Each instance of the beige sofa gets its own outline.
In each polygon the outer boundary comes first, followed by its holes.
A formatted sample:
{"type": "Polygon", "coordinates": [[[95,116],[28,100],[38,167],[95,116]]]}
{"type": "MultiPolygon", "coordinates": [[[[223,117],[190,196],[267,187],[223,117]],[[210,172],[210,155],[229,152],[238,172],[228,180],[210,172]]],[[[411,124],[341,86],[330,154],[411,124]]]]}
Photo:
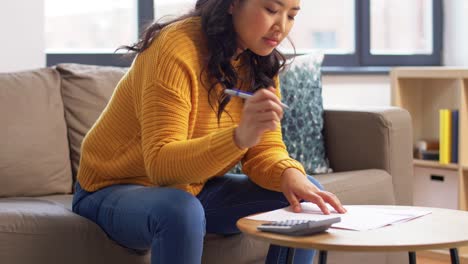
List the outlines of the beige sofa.
{"type": "MultiPolygon", "coordinates": [[[[0,262],[9,264],[42,263],[149,263],[149,254],[137,254],[117,245],[106,236],[96,224],[71,212],[72,184],[78,166],[81,140],[104,107],[116,84],[124,72],[125,68],[80,65],[76,64],[62,64],[55,67],[0,75],[0,161],[0,262]]],[[[411,137],[410,116],[406,111],[395,108],[367,110],[325,110],[325,128],[326,148],[331,165],[335,172],[330,174],[317,176],[318,180],[329,190],[335,193],[344,204],[411,204],[412,169],[411,158],[411,137]]],[[[240,235],[224,237],[207,234],[204,253],[204,263],[262,263],[269,245],[240,235]]],[[[408,254],[367,253],[329,252],[329,263],[401,263],[408,254]]]]}

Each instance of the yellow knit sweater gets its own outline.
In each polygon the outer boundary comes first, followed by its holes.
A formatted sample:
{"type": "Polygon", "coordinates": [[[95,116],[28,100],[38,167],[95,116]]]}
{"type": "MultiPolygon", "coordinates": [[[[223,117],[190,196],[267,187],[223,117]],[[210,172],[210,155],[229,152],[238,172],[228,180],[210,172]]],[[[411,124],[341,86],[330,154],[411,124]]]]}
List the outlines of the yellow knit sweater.
{"type": "MultiPolygon", "coordinates": [[[[243,171],[254,182],[264,188],[279,191],[281,173],[288,168],[296,168],[304,172],[302,165],[289,157],[282,139],[280,126],[276,131],[266,132],[259,144],[249,149],[239,149],[235,144],[233,134],[241,116],[243,100],[239,98],[232,98],[226,109],[230,115],[223,113],[218,127],[217,116],[208,102],[206,71],[203,71],[207,52],[199,18],[189,18],[166,27],[147,50],[137,56],[128,72],[118,84],[106,108],[84,139],[78,176],[78,180],[83,188],[88,191],[94,191],[110,185],[128,183],[149,186],[169,186],[184,190],[195,195],[199,193],[208,179],[217,176],[222,176],[240,160],[242,159],[243,171]]],[[[245,87],[243,83],[239,83],[240,88],[245,87]]]]}

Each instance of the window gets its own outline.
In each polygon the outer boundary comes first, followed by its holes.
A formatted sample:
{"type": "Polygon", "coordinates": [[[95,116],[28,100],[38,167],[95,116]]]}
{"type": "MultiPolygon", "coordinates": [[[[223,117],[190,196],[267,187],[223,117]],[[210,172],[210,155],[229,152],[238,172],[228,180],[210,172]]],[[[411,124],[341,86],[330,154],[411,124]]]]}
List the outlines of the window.
{"type": "Polygon", "coordinates": [[[157,20],[165,21],[184,14],[192,10],[195,6],[196,0],[154,0],[154,13],[157,20]]]}
{"type": "Polygon", "coordinates": [[[432,36],[432,1],[424,0],[415,1],[399,0],[379,0],[381,1],[372,0],[370,9],[371,13],[370,27],[371,31],[370,54],[390,54],[409,55],[416,54],[431,54],[433,50],[432,36]]]}
{"type": "MultiPolygon", "coordinates": [[[[355,37],[354,33],[355,23],[354,15],[355,6],[354,1],[346,0],[307,0],[301,2],[301,10],[295,18],[295,24],[289,35],[296,48],[296,53],[305,53],[309,50],[314,49],[319,49],[329,54],[351,54],[355,52],[355,37]]],[[[283,52],[288,53],[292,53],[292,47],[285,40],[283,52]]]]}
{"type": "Polygon", "coordinates": [[[127,45],[136,42],[145,22],[153,20],[153,3],[146,0],[101,0],[97,1],[91,0],[71,1],[45,0],[45,33],[47,62],[48,66],[59,63],[68,62],[103,65],[128,66],[131,62],[128,58],[124,58],[119,54],[114,51],[121,45],[127,45]]]}
{"type": "Polygon", "coordinates": [[[138,36],[137,27],[137,5],[136,1],[119,0],[101,0],[97,1],[93,0],[69,1],[57,0],[46,0],[45,13],[45,36],[47,52],[73,52],[77,53],[84,52],[112,52],[120,45],[136,41],[138,36]]]}
{"type": "Polygon", "coordinates": [[[397,65],[408,66],[413,65],[417,66],[422,65],[441,65],[442,35],[442,0],[363,0],[360,13],[364,14],[361,25],[361,42],[360,65],[369,66],[392,66],[397,65]]]}
{"type": "MultiPolygon", "coordinates": [[[[321,49],[326,53],[324,65],[330,69],[344,69],[381,66],[416,65],[441,65],[442,31],[442,0],[308,0],[301,2],[301,11],[296,18],[296,24],[290,35],[298,54],[305,53],[312,49],[321,49]]],[[[98,1],[84,0],[75,3],[56,0],[46,0],[46,30],[47,64],[51,65],[62,62],[73,62],[104,65],[128,66],[131,61],[121,59],[121,55],[113,53],[118,46],[135,42],[139,33],[155,18],[163,21],[187,12],[194,7],[196,0],[102,0],[98,1]]],[[[292,53],[292,47],[285,40],[279,48],[286,53],[292,53]]]]}

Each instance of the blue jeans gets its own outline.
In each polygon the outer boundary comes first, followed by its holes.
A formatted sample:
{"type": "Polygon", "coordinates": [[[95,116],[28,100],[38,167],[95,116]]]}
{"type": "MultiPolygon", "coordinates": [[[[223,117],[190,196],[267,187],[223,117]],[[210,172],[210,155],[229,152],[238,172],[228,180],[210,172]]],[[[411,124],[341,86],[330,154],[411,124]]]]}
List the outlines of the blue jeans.
{"type": "MultiPolygon", "coordinates": [[[[240,232],[236,226],[236,221],[241,218],[252,214],[276,209],[288,206],[288,202],[281,192],[277,192],[264,189],[255,184],[244,175],[228,174],[222,177],[217,177],[208,181],[202,190],[196,197],[184,191],[166,187],[146,187],[139,185],[113,185],[94,192],[86,192],[77,182],[73,202],[73,211],[78,214],[89,219],[99,225],[112,240],[125,247],[138,251],[151,250],[151,263],[201,263],[204,236],[205,232],[226,235],[236,234],[240,232]]],[[[285,263],[290,248],[271,245],[268,252],[266,263],[285,263]]],[[[312,263],[315,250],[295,249],[294,263],[312,263]]],[[[309,180],[321,189],[324,189],[313,177],[308,176],[309,180]]]]}

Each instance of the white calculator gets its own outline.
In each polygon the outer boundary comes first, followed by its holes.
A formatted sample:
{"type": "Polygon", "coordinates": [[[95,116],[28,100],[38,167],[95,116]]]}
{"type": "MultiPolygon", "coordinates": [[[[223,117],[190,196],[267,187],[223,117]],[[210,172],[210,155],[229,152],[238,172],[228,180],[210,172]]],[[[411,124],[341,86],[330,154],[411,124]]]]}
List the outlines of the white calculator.
{"type": "Polygon", "coordinates": [[[317,233],[323,232],[329,228],[332,224],[337,223],[341,221],[341,217],[334,217],[321,220],[294,220],[276,221],[262,224],[257,227],[258,230],[263,231],[296,236],[300,236],[311,235],[317,233]]]}

